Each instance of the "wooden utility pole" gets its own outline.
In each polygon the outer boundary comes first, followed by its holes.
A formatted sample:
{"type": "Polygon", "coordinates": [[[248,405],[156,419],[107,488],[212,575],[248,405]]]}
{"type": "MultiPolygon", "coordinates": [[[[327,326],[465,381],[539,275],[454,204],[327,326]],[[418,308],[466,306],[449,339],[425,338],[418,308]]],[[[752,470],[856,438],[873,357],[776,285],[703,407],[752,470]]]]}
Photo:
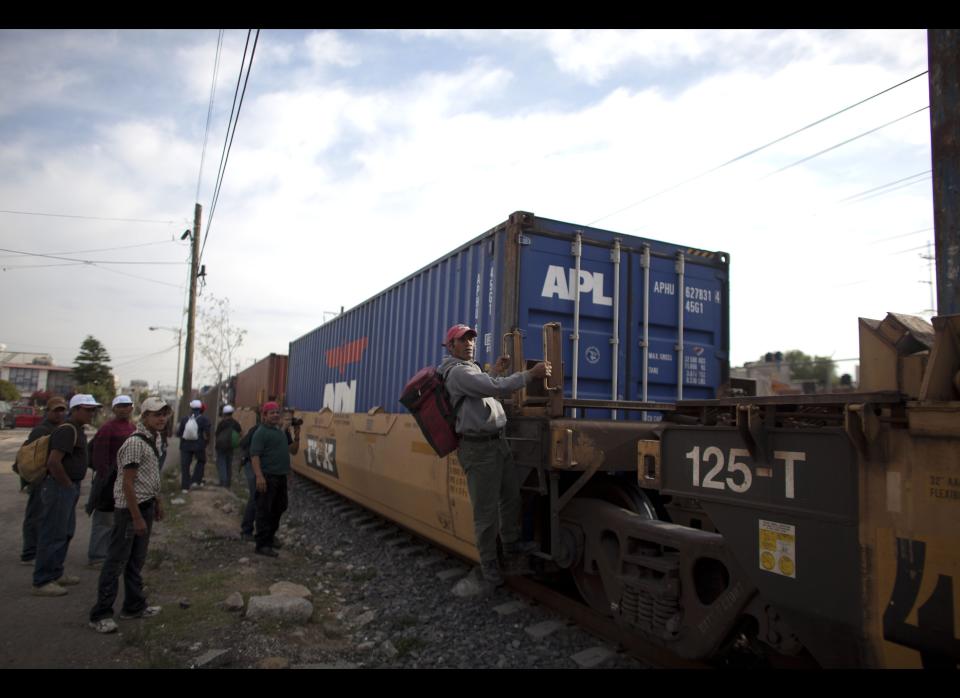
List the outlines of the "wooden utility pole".
{"type": "Polygon", "coordinates": [[[194,228],[191,238],[192,255],[186,343],[181,400],[180,401],[178,418],[188,414],[192,391],[192,378],[195,332],[196,298],[197,284],[199,269],[199,244],[201,213],[202,206],[198,202],[195,206],[194,228]]]}
{"type": "Polygon", "coordinates": [[[936,265],[937,315],[960,314],[960,29],[928,29],[928,50],[932,167],[936,265]]]}

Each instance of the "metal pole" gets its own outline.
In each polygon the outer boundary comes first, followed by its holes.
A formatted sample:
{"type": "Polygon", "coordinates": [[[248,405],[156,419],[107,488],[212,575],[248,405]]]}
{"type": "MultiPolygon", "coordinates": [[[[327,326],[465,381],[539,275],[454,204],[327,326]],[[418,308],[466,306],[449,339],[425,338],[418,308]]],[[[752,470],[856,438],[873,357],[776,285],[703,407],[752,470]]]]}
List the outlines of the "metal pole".
{"type": "MultiPolygon", "coordinates": [[[[614,247],[611,253],[614,271],[613,321],[612,336],[610,342],[612,346],[612,375],[611,400],[618,400],[618,364],[619,342],[619,294],[620,286],[619,282],[620,276],[620,238],[614,240],[614,247]]],[[[617,410],[611,410],[611,420],[617,420],[617,410]]]]}
{"type": "MultiPolygon", "coordinates": [[[[577,399],[578,389],[579,337],[580,311],[580,278],[582,247],[582,234],[577,231],[572,251],[575,258],[575,272],[572,287],[574,298],[574,330],[571,338],[573,342],[572,353],[572,398],[577,399]]],[[[577,410],[573,408],[571,415],[574,420],[577,416],[577,410]]]]}
{"type": "Polygon", "coordinates": [[[947,315],[960,313],[960,206],[957,201],[960,194],[960,72],[960,29],[928,29],[928,51],[932,169],[937,287],[937,306],[934,314],[947,315]]]}
{"type": "Polygon", "coordinates": [[[684,323],[685,301],[685,259],[682,252],[678,252],[675,267],[678,277],[678,342],[676,346],[678,360],[677,375],[678,379],[677,392],[677,401],[683,400],[684,358],[684,323]]]}
{"type": "MultiPolygon", "coordinates": [[[[644,243],[642,262],[644,280],[643,281],[644,288],[643,295],[643,337],[642,341],[643,357],[642,398],[644,402],[648,401],[649,350],[649,317],[650,267],[651,263],[650,254],[650,245],[644,243]]],[[[646,418],[646,412],[644,412],[642,417],[646,418]]]]}
{"type": "Polygon", "coordinates": [[[201,205],[197,202],[195,209],[194,231],[191,237],[192,257],[186,347],[184,358],[184,366],[182,388],[183,393],[180,399],[179,416],[188,414],[192,385],[195,322],[196,306],[196,292],[199,262],[199,241],[201,214],[201,205]]]}

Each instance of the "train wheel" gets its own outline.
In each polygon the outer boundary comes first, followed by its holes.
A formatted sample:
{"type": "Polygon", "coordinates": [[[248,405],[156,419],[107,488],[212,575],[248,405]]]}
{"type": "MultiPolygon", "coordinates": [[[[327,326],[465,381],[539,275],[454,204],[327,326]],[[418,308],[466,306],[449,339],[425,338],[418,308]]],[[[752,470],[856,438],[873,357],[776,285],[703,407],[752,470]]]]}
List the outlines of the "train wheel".
{"type": "MultiPolygon", "coordinates": [[[[622,508],[640,515],[643,519],[657,519],[655,508],[645,493],[633,483],[625,483],[608,477],[589,483],[577,497],[598,499],[618,508],[622,508]]],[[[593,609],[605,615],[611,615],[610,602],[605,591],[600,574],[593,570],[586,569],[584,556],[581,555],[577,564],[570,570],[574,583],[586,603],[593,609]]],[[[608,554],[612,556],[619,556],[619,542],[612,538],[601,540],[599,554],[608,554]]]]}

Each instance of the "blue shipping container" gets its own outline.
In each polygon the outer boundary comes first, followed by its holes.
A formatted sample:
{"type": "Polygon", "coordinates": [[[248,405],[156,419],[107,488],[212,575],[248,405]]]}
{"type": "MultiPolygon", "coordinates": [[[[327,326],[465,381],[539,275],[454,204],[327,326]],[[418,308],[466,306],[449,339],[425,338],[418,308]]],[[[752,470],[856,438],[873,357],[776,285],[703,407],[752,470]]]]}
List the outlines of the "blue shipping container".
{"type": "MultiPolygon", "coordinates": [[[[717,388],[728,380],[729,317],[728,306],[728,255],[538,217],[517,211],[508,220],[382,292],[290,343],[287,403],[306,412],[328,407],[337,412],[363,412],[380,405],[387,413],[404,411],[397,401],[404,383],[423,366],[439,364],[447,351],[441,346],[446,328],[461,321],[478,331],[477,362],[491,365],[502,352],[502,335],[520,327],[525,359],[542,358],[542,325],[553,321],[562,323],[565,396],[589,399],[665,402],[716,397],[717,388]],[[579,341],[573,340],[579,314],[579,341]],[[572,363],[576,343],[577,366],[572,363]]],[[[609,418],[610,410],[587,410],[583,417],[609,418]]],[[[640,413],[621,413],[620,417],[639,418],[640,413]]]]}

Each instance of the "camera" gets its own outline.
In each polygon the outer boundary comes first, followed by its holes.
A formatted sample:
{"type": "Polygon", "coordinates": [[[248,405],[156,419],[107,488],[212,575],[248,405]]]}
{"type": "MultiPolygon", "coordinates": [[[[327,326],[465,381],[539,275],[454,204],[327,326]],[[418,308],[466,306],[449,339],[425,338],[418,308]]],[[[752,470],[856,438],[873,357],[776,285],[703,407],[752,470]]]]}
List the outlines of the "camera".
{"type": "Polygon", "coordinates": [[[303,420],[302,418],[292,417],[291,420],[291,426],[294,427],[299,427],[303,424],[303,420]]]}

